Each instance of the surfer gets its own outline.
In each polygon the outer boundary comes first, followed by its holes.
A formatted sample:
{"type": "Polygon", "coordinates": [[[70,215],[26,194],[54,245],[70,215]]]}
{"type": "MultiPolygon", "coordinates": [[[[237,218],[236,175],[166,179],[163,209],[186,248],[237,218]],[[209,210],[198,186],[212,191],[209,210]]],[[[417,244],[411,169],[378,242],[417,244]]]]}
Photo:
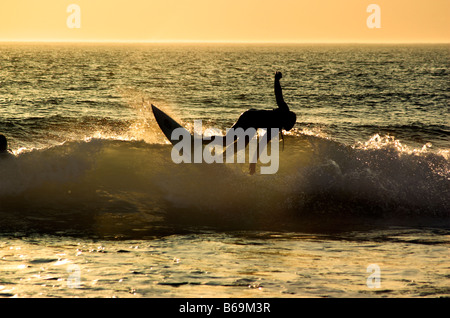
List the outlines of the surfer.
{"type": "Polygon", "coordinates": [[[284,100],[280,83],[280,79],[282,78],[282,73],[277,71],[275,74],[275,95],[278,108],[271,110],[262,110],[250,109],[241,114],[239,118],[232,128],[241,128],[245,129],[250,128],[263,128],[267,129],[272,128],[277,128],[281,131],[282,130],[290,131],[296,123],[296,114],[290,110],[287,104],[284,100]]]}
{"type": "MultiPolygon", "coordinates": [[[[232,128],[233,129],[241,128],[245,130],[249,128],[260,129],[267,129],[267,141],[270,141],[274,136],[271,135],[271,128],[277,128],[282,136],[282,130],[290,131],[296,123],[296,114],[290,110],[287,104],[284,100],[280,80],[282,77],[282,73],[278,71],[275,74],[275,78],[274,85],[276,101],[278,108],[270,110],[264,110],[250,109],[242,113],[232,128]]],[[[228,147],[231,143],[235,142],[237,138],[232,139],[224,137],[226,141],[225,147],[228,147]]],[[[254,174],[256,166],[256,163],[250,163],[250,174],[254,174]]],[[[252,137],[249,136],[245,141],[245,145],[246,147],[252,137]]]]}
{"type": "Polygon", "coordinates": [[[8,157],[12,155],[11,151],[8,149],[7,140],[7,139],[4,135],[0,133],[0,158],[3,158],[8,157]]]}
{"type": "MultiPolygon", "coordinates": [[[[252,152],[250,160],[250,174],[254,174],[256,169],[256,162],[261,159],[262,164],[270,163],[269,167],[265,166],[260,169],[262,174],[277,172],[278,166],[278,144],[270,144],[276,151],[270,151],[270,155],[262,150],[268,150],[267,146],[270,141],[278,136],[284,130],[288,131],[292,129],[296,122],[296,114],[290,110],[287,104],[284,100],[280,83],[282,76],[282,72],[275,72],[275,95],[278,108],[270,110],[264,110],[250,109],[242,113],[234,125],[228,130],[225,135],[215,135],[205,138],[202,134],[201,138],[194,136],[187,130],[152,104],[152,109],[158,124],[166,136],[174,146],[172,153],[172,160],[177,163],[184,162],[188,162],[192,163],[192,154],[196,163],[201,162],[205,159],[204,154],[208,157],[205,161],[209,163],[216,162],[223,162],[224,154],[228,163],[228,158],[234,158],[234,154],[248,147],[252,152]],[[261,134],[260,138],[253,138],[258,134],[257,129],[262,129],[266,130],[265,134],[261,134]],[[272,157],[276,158],[272,165],[272,157]],[[237,147],[239,151],[232,151],[237,147]],[[200,149],[203,143],[204,149],[200,149]]],[[[201,126],[199,131],[202,131],[201,126]]]]}

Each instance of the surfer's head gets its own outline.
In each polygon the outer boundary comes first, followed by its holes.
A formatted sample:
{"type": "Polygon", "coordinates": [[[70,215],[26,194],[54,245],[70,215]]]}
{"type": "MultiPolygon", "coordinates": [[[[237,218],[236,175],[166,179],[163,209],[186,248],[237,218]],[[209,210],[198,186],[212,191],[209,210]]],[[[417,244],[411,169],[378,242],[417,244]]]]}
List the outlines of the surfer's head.
{"type": "Polygon", "coordinates": [[[0,152],[6,152],[7,150],[7,141],[6,137],[2,134],[0,134],[0,152]]]}
{"type": "Polygon", "coordinates": [[[296,122],[296,115],[294,112],[290,111],[287,111],[283,113],[282,122],[282,129],[283,129],[287,131],[291,130],[294,126],[296,122]]]}

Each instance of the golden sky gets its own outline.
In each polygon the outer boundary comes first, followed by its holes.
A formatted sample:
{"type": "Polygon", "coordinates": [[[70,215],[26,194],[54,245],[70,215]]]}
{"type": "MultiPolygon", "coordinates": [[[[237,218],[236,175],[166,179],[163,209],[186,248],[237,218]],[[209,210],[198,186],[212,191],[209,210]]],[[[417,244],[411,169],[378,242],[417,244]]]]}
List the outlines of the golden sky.
{"type": "Polygon", "coordinates": [[[450,0],[240,0],[33,0],[0,0],[0,41],[151,41],[234,42],[450,42],[450,0]],[[66,12],[69,4],[77,4],[81,10],[81,28],[68,28],[67,20],[71,13],[66,12]],[[377,4],[380,8],[381,28],[368,28],[366,21],[371,14],[365,10],[371,4],[377,4]]]}

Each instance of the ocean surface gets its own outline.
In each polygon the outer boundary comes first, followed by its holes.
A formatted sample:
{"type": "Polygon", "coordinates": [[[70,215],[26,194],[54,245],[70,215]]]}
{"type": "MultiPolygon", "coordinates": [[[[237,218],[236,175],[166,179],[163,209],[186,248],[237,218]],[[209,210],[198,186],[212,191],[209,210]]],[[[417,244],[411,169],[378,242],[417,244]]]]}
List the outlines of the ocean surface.
{"type": "Polygon", "coordinates": [[[66,44],[0,43],[0,130],[7,138],[12,155],[0,157],[0,297],[314,297],[450,297],[450,45],[292,45],[192,44],[66,44]],[[284,99],[298,116],[294,129],[285,134],[277,174],[261,174],[249,175],[247,164],[175,164],[170,157],[172,148],[154,120],[150,105],[156,105],[192,131],[194,120],[202,120],[204,128],[215,128],[225,132],[246,109],[276,109],[273,84],[275,71],[281,71],[284,99]]]}

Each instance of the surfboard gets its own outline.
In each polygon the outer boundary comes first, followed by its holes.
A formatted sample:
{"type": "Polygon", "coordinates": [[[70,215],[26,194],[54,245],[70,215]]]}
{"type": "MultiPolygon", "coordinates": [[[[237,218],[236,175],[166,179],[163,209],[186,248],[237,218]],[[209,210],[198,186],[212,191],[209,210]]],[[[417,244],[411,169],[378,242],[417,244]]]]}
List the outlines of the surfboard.
{"type": "Polygon", "coordinates": [[[185,128],[164,112],[152,104],[152,110],[156,120],[160,128],[169,141],[174,145],[180,140],[172,140],[172,133],[175,129],[180,128],[184,130],[189,135],[193,138],[192,134],[185,128]]]}

